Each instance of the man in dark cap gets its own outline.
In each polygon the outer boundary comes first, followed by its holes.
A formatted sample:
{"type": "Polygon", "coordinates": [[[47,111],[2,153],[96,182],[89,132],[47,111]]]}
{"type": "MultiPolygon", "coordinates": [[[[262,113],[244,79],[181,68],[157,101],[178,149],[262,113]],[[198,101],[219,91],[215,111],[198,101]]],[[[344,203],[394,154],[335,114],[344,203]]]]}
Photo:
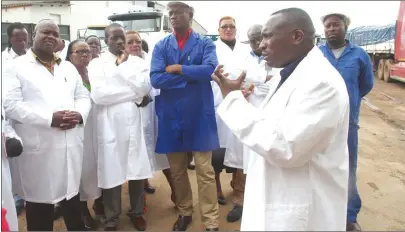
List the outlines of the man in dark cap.
{"type": "Polygon", "coordinates": [[[251,149],[246,184],[241,231],[302,231],[329,230],[342,231],[346,229],[346,212],[348,173],[347,135],[349,118],[349,108],[348,97],[344,82],[339,74],[314,44],[315,29],[309,15],[300,8],[288,8],[273,13],[262,30],[262,41],[260,45],[264,59],[269,67],[283,68],[275,78],[270,90],[260,108],[256,108],[245,99],[249,92],[239,91],[246,76],[244,72],[237,80],[229,80],[222,71],[221,65],[216,68],[213,77],[220,86],[224,99],[218,109],[218,114],[242,143],[251,149]]]}
{"type": "Polygon", "coordinates": [[[180,214],[173,227],[173,231],[185,231],[192,220],[193,207],[192,192],[187,172],[188,159],[187,152],[192,152],[196,168],[198,187],[199,204],[203,223],[207,231],[217,231],[219,224],[219,217],[215,177],[214,171],[211,162],[212,151],[219,148],[219,143],[215,115],[213,96],[211,85],[211,75],[218,63],[214,44],[211,40],[200,35],[192,30],[191,25],[194,12],[193,8],[182,2],[170,2],[167,6],[170,19],[174,32],[157,43],[154,47],[152,56],[150,76],[152,86],[156,89],[160,89],[160,95],[155,98],[156,113],[158,117],[158,134],[156,152],[160,154],[166,154],[169,162],[176,196],[176,204],[179,209],[180,214]]]}

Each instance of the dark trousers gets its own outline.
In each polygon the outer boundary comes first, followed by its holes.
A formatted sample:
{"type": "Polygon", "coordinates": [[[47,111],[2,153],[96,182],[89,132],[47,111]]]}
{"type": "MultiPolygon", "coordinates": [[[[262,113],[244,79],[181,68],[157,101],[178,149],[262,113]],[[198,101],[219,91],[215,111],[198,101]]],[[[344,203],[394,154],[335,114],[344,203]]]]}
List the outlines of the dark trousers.
{"type": "MultiPolygon", "coordinates": [[[[54,213],[54,205],[52,204],[37,203],[26,201],[26,211],[27,231],[53,231],[54,213]]],[[[64,200],[60,202],[62,213],[66,226],[69,231],[85,231],[85,227],[81,219],[81,215],[80,202],[79,195],[76,196],[69,200],[64,200]]]]}

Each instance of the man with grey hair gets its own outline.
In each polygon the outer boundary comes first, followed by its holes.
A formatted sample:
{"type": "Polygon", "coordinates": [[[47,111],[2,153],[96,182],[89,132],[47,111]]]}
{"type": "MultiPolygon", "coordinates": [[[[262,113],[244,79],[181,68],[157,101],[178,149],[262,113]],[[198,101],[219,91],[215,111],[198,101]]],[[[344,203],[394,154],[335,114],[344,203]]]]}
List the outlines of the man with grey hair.
{"type": "Polygon", "coordinates": [[[213,77],[220,86],[224,99],[218,109],[218,114],[242,143],[251,149],[246,184],[241,231],[345,231],[348,172],[347,136],[349,113],[348,97],[344,82],[338,73],[314,44],[315,30],[310,16],[302,9],[288,8],[272,14],[262,30],[262,41],[260,45],[264,59],[270,67],[283,68],[273,81],[274,85],[258,109],[244,99],[248,93],[239,90],[247,74],[243,73],[237,80],[228,79],[220,66],[216,68],[213,77]]]}
{"type": "Polygon", "coordinates": [[[26,218],[28,231],[53,231],[54,204],[60,202],[63,215],[67,229],[79,231],[86,230],[81,219],[80,200],[78,194],[82,168],[83,142],[83,130],[91,105],[90,97],[76,68],[70,63],[62,60],[54,54],[59,36],[59,27],[51,20],[43,20],[36,25],[34,32],[32,48],[24,55],[13,60],[11,66],[3,72],[3,77],[10,85],[9,91],[5,94],[4,107],[6,117],[12,120],[16,132],[20,137],[24,146],[21,156],[11,159],[13,188],[26,202],[26,218]]]}
{"type": "Polygon", "coordinates": [[[346,230],[351,231],[360,231],[361,229],[357,221],[357,216],[361,207],[361,200],[358,191],[356,181],[356,176],[358,153],[358,129],[359,115],[361,99],[369,93],[373,87],[374,79],[372,64],[368,55],[362,48],[345,39],[346,34],[350,21],[348,17],[342,14],[336,13],[325,15],[321,20],[324,26],[324,32],[327,43],[319,47],[324,55],[329,61],[339,72],[345,81],[350,100],[350,119],[348,137],[349,159],[349,178],[348,197],[347,220],[347,226],[346,230]]]}

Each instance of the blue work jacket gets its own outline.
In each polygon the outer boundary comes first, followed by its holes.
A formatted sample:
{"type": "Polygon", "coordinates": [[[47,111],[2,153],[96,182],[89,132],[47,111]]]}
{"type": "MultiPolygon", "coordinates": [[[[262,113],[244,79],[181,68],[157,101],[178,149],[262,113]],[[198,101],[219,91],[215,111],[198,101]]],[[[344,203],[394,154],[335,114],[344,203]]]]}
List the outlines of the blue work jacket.
{"type": "Polygon", "coordinates": [[[339,72],[345,81],[350,101],[350,126],[357,126],[359,121],[359,116],[361,99],[372,90],[374,82],[374,76],[371,61],[369,55],[362,48],[347,41],[347,45],[340,57],[336,59],[333,53],[327,44],[319,46],[324,55],[329,61],[339,72]]]}
{"type": "Polygon", "coordinates": [[[215,45],[212,40],[201,36],[193,31],[187,40],[184,49],[181,51],[178,46],[175,36],[172,34],[164,38],[155,45],[152,56],[150,75],[152,86],[156,89],[160,89],[160,95],[155,97],[155,107],[158,120],[158,134],[156,148],[156,152],[162,154],[177,152],[200,151],[211,151],[219,148],[219,143],[215,115],[213,95],[211,84],[212,79],[211,75],[218,64],[215,45]],[[177,64],[182,65],[182,70],[183,74],[173,74],[165,72],[166,66],[177,64]]]}

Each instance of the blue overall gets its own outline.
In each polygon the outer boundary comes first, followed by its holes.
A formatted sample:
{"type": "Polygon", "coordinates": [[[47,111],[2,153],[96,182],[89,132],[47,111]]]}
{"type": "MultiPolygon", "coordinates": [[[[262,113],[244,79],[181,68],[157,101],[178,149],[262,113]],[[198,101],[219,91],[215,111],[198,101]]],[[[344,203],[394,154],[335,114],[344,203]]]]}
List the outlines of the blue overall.
{"type": "Polygon", "coordinates": [[[374,77],[371,60],[366,52],[362,48],[347,41],[347,45],[340,57],[337,60],[327,44],[319,46],[324,55],[339,72],[344,79],[348,91],[350,103],[350,116],[348,140],[349,160],[349,176],[347,222],[357,222],[357,216],[361,207],[361,200],[358,191],[356,181],[356,175],[358,155],[358,127],[361,99],[370,92],[373,87],[374,81],[374,77]]]}
{"type": "Polygon", "coordinates": [[[166,154],[176,152],[183,152],[198,151],[203,152],[215,150],[219,148],[219,142],[215,115],[213,95],[211,84],[212,79],[211,75],[218,64],[215,44],[209,39],[192,32],[186,42],[184,49],[181,51],[178,46],[175,36],[172,34],[164,38],[155,45],[152,56],[150,75],[152,86],[156,89],[160,89],[160,95],[155,97],[155,102],[156,114],[158,118],[158,134],[156,148],[156,152],[160,154],[166,154]],[[173,74],[165,72],[166,66],[177,64],[182,65],[182,74],[173,74]]]}

